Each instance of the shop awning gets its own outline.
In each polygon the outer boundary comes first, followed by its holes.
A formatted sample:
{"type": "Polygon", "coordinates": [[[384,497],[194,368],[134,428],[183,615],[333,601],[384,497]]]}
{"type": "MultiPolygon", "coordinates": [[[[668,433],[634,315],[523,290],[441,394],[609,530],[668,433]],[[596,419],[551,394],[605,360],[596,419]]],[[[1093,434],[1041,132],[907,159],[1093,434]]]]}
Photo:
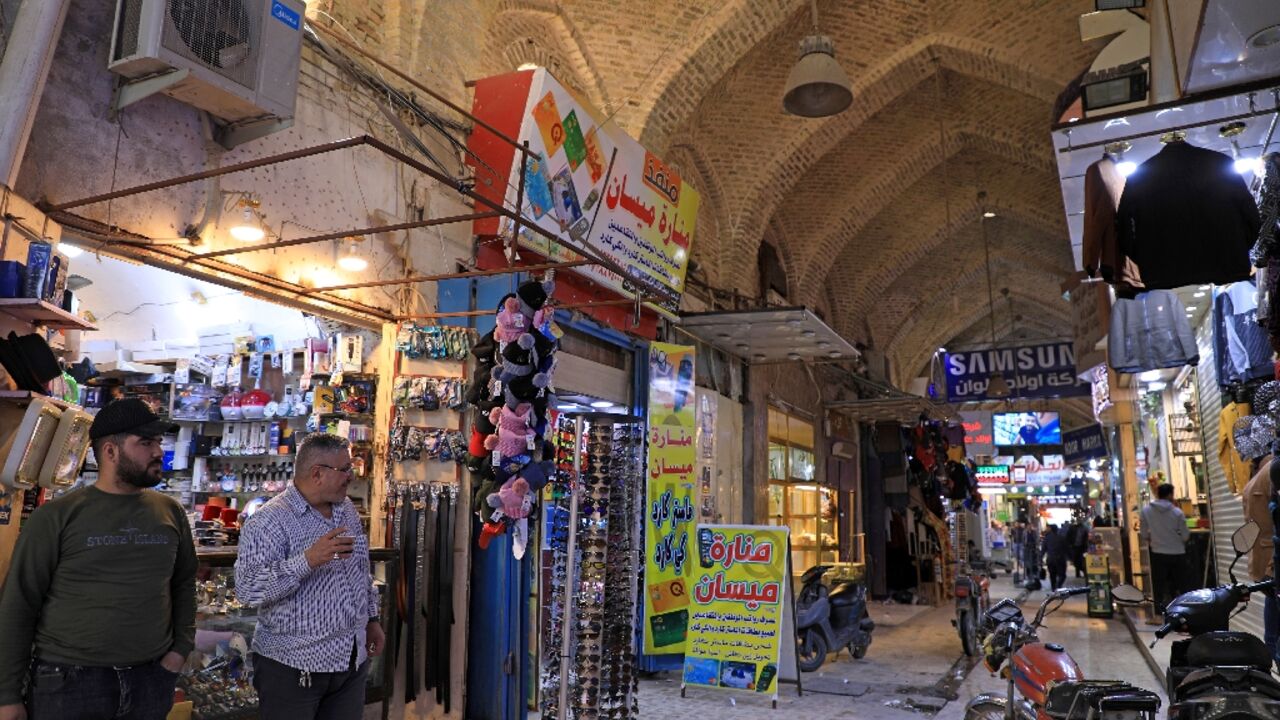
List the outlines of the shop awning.
{"type": "Polygon", "coordinates": [[[686,333],[733,356],[739,357],[751,364],[768,364],[807,360],[836,361],[857,359],[861,354],[854,347],[806,307],[792,307],[714,312],[681,313],[680,327],[686,333]]]}
{"type": "Polygon", "coordinates": [[[939,420],[958,419],[958,414],[952,406],[922,397],[903,393],[898,396],[849,400],[829,402],[824,405],[826,409],[843,413],[857,421],[868,422],[892,422],[913,423],[922,415],[927,415],[930,419],[939,420]]]}

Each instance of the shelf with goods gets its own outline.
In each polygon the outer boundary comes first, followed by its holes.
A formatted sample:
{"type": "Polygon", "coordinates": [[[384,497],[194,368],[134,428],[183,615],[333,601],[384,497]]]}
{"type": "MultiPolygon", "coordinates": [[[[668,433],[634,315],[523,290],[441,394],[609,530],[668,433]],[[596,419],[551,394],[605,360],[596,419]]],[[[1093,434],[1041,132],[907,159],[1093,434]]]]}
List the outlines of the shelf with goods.
{"type": "Polygon", "coordinates": [[[26,404],[35,399],[43,400],[49,402],[62,409],[72,408],[81,410],[81,406],[58,398],[28,391],[18,390],[0,390],[0,401],[26,404]]]}
{"type": "Polygon", "coordinates": [[[92,331],[97,330],[97,326],[49,302],[34,298],[0,298],[0,313],[19,322],[62,330],[77,330],[92,331]]]}

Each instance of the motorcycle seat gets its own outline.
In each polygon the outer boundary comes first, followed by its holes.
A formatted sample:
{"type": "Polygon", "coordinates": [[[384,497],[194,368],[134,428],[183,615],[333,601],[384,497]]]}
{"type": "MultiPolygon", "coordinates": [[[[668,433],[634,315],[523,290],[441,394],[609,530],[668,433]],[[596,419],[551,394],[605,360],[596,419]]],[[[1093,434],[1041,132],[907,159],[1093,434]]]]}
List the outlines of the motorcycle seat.
{"type": "Polygon", "coordinates": [[[833,606],[842,606],[854,604],[859,598],[858,586],[851,583],[847,583],[839,586],[832,590],[829,595],[829,600],[833,606]]]}
{"type": "Polygon", "coordinates": [[[1185,658],[1187,665],[1194,667],[1223,666],[1237,666],[1250,667],[1269,672],[1273,662],[1272,654],[1263,641],[1250,633],[1230,631],[1215,631],[1195,636],[1187,645],[1185,658]]]}
{"type": "Polygon", "coordinates": [[[1101,712],[1118,710],[1156,712],[1161,704],[1158,694],[1122,681],[1084,680],[1051,683],[1045,701],[1045,714],[1056,720],[1088,720],[1099,717],[1101,712]]]}

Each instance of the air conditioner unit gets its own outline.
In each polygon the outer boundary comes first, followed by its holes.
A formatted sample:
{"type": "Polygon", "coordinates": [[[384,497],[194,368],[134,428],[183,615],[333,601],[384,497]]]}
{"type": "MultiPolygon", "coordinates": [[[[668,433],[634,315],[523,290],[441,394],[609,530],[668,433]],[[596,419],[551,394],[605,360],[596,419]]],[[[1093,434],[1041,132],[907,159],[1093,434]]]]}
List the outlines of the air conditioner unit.
{"type": "Polygon", "coordinates": [[[293,118],[299,71],[305,4],[302,0],[118,0],[108,69],[133,81],[129,84],[137,89],[129,100],[116,103],[118,107],[155,92],[162,92],[230,123],[269,118],[293,118]]]}

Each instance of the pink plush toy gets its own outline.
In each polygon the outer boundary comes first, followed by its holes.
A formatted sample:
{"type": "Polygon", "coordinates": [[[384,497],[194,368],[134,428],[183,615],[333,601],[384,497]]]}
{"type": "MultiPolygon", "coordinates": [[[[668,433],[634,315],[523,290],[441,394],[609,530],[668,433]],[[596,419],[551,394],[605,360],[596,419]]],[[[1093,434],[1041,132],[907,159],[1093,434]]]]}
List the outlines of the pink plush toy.
{"type": "Polygon", "coordinates": [[[497,494],[501,504],[502,512],[508,517],[515,519],[526,518],[530,510],[525,501],[530,489],[528,484],[522,477],[517,477],[504,484],[497,494]]]}
{"type": "Polygon", "coordinates": [[[527,453],[529,440],[534,436],[534,431],[530,426],[528,421],[533,407],[527,403],[522,403],[516,406],[514,410],[505,406],[501,407],[501,416],[496,424],[498,428],[498,439],[496,447],[502,457],[513,457],[527,453]]]}
{"type": "Polygon", "coordinates": [[[516,341],[527,331],[528,319],[522,314],[520,301],[513,297],[507,299],[503,307],[497,314],[497,323],[494,333],[495,339],[502,344],[516,341]]]}
{"type": "MultiPolygon", "coordinates": [[[[496,406],[489,412],[489,420],[492,425],[498,428],[503,409],[502,406],[496,406]]],[[[499,434],[495,433],[485,437],[483,444],[486,450],[491,451],[498,446],[499,438],[499,434]]]]}

